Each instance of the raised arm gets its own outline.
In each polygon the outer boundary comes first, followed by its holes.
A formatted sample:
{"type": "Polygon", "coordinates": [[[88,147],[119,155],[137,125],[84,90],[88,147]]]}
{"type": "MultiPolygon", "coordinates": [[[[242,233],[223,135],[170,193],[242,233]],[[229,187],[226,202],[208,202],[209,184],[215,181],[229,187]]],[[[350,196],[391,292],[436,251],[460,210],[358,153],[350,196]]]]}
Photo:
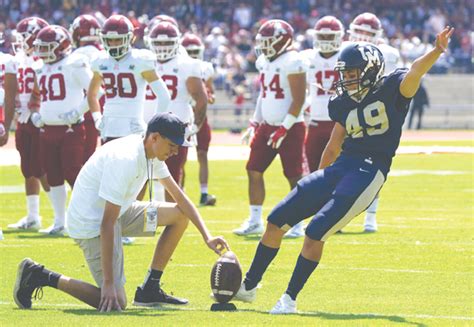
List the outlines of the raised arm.
{"type": "Polygon", "coordinates": [[[440,55],[446,51],[448,46],[449,40],[454,31],[454,28],[448,26],[437,35],[434,48],[422,56],[416,59],[400,84],[400,93],[407,98],[412,98],[416,93],[420,85],[421,79],[431,68],[438,59],[440,55]]]}

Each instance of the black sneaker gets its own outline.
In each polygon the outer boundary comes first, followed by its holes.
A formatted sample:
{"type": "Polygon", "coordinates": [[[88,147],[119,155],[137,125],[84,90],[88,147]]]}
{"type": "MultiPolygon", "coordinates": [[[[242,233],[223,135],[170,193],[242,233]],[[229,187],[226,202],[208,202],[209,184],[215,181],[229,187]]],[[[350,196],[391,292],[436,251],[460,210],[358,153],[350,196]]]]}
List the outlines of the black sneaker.
{"type": "Polygon", "coordinates": [[[201,193],[200,204],[200,206],[214,206],[216,203],[216,196],[214,195],[209,194],[205,193],[201,193]]]}
{"type": "Polygon", "coordinates": [[[35,300],[37,299],[41,299],[43,294],[42,287],[40,280],[41,273],[45,266],[40,265],[29,258],[25,258],[19,265],[15,284],[13,294],[14,300],[20,309],[30,309],[32,305],[32,296],[35,300]]]}
{"type": "Polygon", "coordinates": [[[175,297],[167,294],[163,291],[159,285],[155,285],[157,286],[152,286],[150,290],[145,290],[140,287],[137,287],[133,303],[135,306],[139,306],[150,307],[157,306],[161,304],[165,304],[184,305],[188,303],[188,300],[175,297]]]}

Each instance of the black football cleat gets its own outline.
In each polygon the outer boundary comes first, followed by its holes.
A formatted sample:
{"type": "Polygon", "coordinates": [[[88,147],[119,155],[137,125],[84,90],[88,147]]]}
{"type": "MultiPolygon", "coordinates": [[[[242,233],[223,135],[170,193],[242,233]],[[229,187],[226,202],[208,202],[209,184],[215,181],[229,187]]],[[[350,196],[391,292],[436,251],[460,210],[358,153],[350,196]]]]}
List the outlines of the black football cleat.
{"type": "Polygon", "coordinates": [[[32,296],[35,300],[37,299],[41,299],[43,294],[42,287],[40,279],[41,273],[45,267],[39,264],[28,258],[25,258],[19,265],[17,274],[17,278],[15,284],[13,294],[14,300],[17,305],[20,309],[30,309],[32,305],[32,296]]]}
{"type": "Polygon", "coordinates": [[[158,284],[156,285],[149,288],[151,289],[144,289],[140,287],[137,287],[133,304],[136,306],[140,306],[149,307],[158,306],[162,304],[185,305],[188,303],[188,299],[183,299],[172,296],[165,293],[158,284]]]}
{"type": "Polygon", "coordinates": [[[205,193],[201,193],[200,203],[200,206],[214,206],[216,203],[216,196],[214,195],[209,194],[205,193]]]}

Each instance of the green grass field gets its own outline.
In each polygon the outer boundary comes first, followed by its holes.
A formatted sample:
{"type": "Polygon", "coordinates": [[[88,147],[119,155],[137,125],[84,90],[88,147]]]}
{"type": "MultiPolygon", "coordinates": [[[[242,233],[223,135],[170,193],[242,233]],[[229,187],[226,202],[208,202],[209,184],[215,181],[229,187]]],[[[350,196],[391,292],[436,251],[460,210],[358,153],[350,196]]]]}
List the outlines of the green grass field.
{"type": "MultiPolygon", "coordinates": [[[[338,234],[329,239],[320,265],[298,297],[299,315],[283,316],[269,316],[268,312],[286,288],[303,240],[285,240],[279,253],[264,277],[263,285],[254,304],[237,304],[239,312],[221,313],[210,312],[210,270],[217,257],[206,248],[195,228],[190,226],[162,278],[164,290],[190,299],[190,304],[184,308],[141,309],[131,306],[123,313],[102,314],[55,290],[45,288],[43,300],[33,302],[33,310],[18,310],[11,295],[18,262],[25,257],[30,257],[51,269],[73,277],[93,282],[80,250],[69,238],[52,238],[29,232],[18,233],[6,230],[6,226],[24,215],[24,195],[20,193],[1,193],[0,223],[6,239],[0,242],[0,325],[23,325],[72,326],[99,325],[132,326],[137,325],[194,326],[223,324],[228,325],[309,325],[314,326],[339,325],[447,326],[456,325],[474,326],[473,293],[473,156],[468,154],[442,154],[436,155],[402,155],[397,157],[392,168],[393,172],[382,191],[378,216],[380,232],[373,234],[362,234],[362,217],[357,217],[344,230],[344,234],[338,234]]],[[[218,205],[213,208],[203,208],[201,212],[212,232],[217,235],[224,235],[240,259],[244,273],[250,265],[259,237],[236,237],[230,232],[248,215],[247,196],[247,180],[243,161],[211,162],[210,191],[218,196],[218,205]]],[[[139,238],[134,245],[125,248],[126,291],[131,304],[136,286],[142,283],[154,249],[155,239],[139,238]]],[[[264,208],[265,214],[288,192],[288,186],[282,175],[280,164],[276,161],[266,175],[267,185],[267,197],[264,208]]],[[[18,167],[0,167],[0,189],[6,186],[19,186],[23,183],[18,167]]],[[[194,202],[198,201],[197,162],[187,162],[187,189],[194,202]]],[[[44,227],[51,223],[52,211],[46,198],[42,193],[42,213],[44,227]]]]}

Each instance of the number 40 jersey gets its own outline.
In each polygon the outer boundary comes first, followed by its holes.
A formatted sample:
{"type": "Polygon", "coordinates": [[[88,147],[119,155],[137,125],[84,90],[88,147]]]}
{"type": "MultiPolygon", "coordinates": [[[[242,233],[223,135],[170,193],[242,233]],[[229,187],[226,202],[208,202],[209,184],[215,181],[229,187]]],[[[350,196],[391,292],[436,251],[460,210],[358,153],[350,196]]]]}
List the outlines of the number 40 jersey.
{"type": "Polygon", "coordinates": [[[377,163],[381,164],[382,171],[387,175],[393,157],[399,145],[403,125],[411,99],[404,97],[399,90],[400,84],[406,74],[407,69],[398,69],[389,75],[382,78],[378,85],[374,86],[359,104],[350,97],[346,95],[331,98],[329,105],[330,118],[345,127],[347,135],[342,146],[342,154],[368,158],[369,157],[377,163]]]}

